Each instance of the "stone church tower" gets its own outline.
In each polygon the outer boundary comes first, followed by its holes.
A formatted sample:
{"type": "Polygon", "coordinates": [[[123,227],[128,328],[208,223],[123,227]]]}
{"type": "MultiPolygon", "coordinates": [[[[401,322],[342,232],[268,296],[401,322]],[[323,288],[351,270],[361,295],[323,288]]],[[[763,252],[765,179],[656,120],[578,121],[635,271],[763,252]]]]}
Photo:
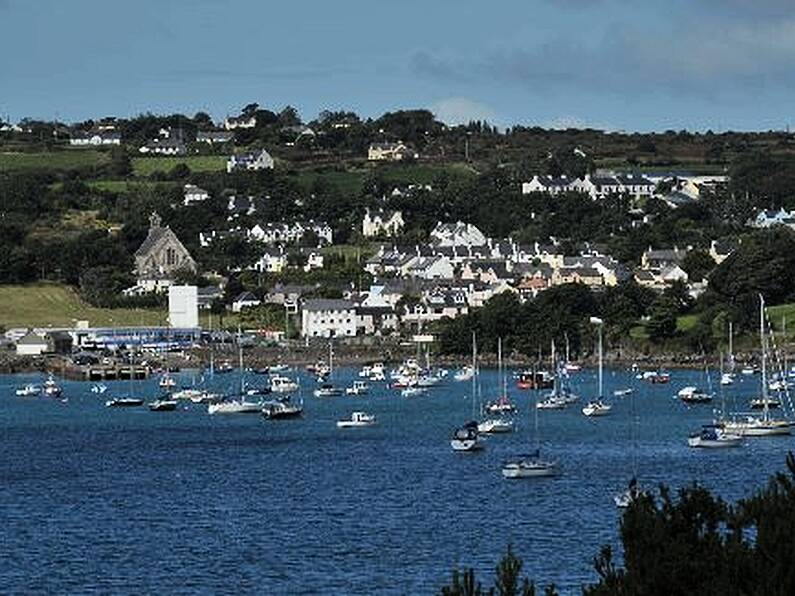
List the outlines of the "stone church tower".
{"type": "Polygon", "coordinates": [[[190,254],[171,229],[167,226],[163,226],[160,216],[156,213],[152,213],[149,219],[150,225],[147,237],[135,254],[135,270],[138,280],[138,285],[150,289],[162,289],[172,280],[177,271],[185,270],[196,271],[196,264],[190,254]]]}

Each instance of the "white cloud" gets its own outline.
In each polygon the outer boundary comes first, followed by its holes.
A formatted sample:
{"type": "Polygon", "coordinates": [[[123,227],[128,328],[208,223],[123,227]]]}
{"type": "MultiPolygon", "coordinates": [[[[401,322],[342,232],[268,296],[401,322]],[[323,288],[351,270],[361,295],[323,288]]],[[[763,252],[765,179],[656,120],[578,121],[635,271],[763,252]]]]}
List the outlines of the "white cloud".
{"type": "Polygon", "coordinates": [[[471,121],[478,120],[485,120],[493,124],[498,121],[498,117],[495,111],[486,105],[471,99],[464,97],[451,97],[435,102],[430,108],[439,120],[449,125],[465,124],[471,121]]]}

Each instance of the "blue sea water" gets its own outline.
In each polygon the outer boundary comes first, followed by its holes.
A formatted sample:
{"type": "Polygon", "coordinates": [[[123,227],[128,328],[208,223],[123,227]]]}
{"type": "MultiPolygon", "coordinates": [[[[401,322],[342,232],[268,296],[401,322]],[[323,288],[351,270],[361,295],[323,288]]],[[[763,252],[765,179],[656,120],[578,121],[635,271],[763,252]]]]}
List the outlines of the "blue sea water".
{"type": "MultiPolygon", "coordinates": [[[[499,466],[507,456],[527,451],[531,441],[533,392],[509,389],[519,408],[517,433],[489,438],[483,453],[452,453],[448,443],[453,428],[470,417],[470,385],[451,380],[422,396],[406,398],[380,384],[366,397],[316,398],[306,391],[304,419],[267,422],[257,415],[208,416],[205,406],[185,405],[175,412],[104,408],[108,396],[129,393],[129,382],[110,382],[108,393],[97,397],[86,383],[64,382],[68,402],[14,396],[14,388],[41,377],[22,375],[0,377],[0,519],[2,523],[0,590],[4,593],[104,593],[433,594],[444,584],[455,566],[473,566],[486,582],[509,541],[524,560],[524,572],[541,584],[554,583],[566,594],[596,580],[591,561],[603,543],[618,546],[618,513],[612,500],[630,478],[632,400],[638,421],[637,457],[640,482],[647,488],[662,482],[677,488],[697,481],[731,500],[761,488],[773,472],[783,469],[786,451],[795,447],[792,437],[753,439],[740,449],[698,451],[686,447],[687,434],[709,420],[717,404],[689,408],[672,397],[684,385],[704,385],[703,372],[675,372],[670,385],[650,386],[621,370],[606,371],[606,395],[621,387],[636,387],[635,397],[615,398],[612,416],[587,420],[576,406],[564,411],[540,411],[540,434],[545,454],[560,461],[563,473],[557,478],[513,481],[502,479],[499,466]],[[335,421],[359,409],[377,414],[377,427],[337,430],[335,421]]],[[[594,370],[574,374],[572,388],[586,400],[597,389],[594,370]]],[[[730,397],[755,395],[759,377],[749,377],[727,390],[730,397]]],[[[159,394],[155,379],[137,383],[135,394],[153,398],[159,394]]],[[[486,370],[482,376],[485,398],[497,391],[497,372],[486,370]]],[[[342,369],[336,382],[348,385],[356,375],[353,369],[342,369]]],[[[234,374],[214,378],[217,388],[232,388],[234,374]]],[[[182,373],[179,382],[190,383],[191,373],[182,373]]],[[[314,382],[301,372],[307,387],[314,382]]]]}

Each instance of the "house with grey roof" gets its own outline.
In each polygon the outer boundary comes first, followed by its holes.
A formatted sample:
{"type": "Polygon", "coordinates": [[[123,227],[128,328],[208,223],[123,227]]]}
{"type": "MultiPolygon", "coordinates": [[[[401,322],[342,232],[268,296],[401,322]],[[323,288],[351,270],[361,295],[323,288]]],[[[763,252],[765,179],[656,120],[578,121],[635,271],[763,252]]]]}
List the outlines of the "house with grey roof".
{"type": "Polygon", "coordinates": [[[269,169],[274,169],[275,163],[273,157],[264,149],[244,154],[232,155],[227,159],[227,173],[240,170],[259,171],[269,169]]]}
{"type": "Polygon", "coordinates": [[[301,336],[307,338],[355,337],[357,333],[357,325],[356,306],[352,301],[340,299],[307,299],[301,305],[301,336]]]}

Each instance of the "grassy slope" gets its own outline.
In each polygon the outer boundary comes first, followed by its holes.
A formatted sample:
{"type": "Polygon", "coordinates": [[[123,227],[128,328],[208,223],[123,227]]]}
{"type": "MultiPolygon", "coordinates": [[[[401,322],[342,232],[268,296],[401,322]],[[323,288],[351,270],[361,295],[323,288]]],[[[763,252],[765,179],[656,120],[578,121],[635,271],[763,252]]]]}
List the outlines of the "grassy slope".
{"type": "Polygon", "coordinates": [[[155,325],[164,323],[168,313],[164,310],[106,309],[94,308],[84,303],[72,288],[58,284],[38,283],[27,285],[0,285],[0,325],[6,328],[30,326],[73,326],[75,320],[88,320],[90,325],[95,326],[155,325]]]}
{"type": "Polygon", "coordinates": [[[90,149],[69,149],[56,151],[31,153],[13,152],[0,152],[0,171],[7,170],[34,169],[48,169],[61,170],[79,167],[100,165],[106,163],[109,158],[107,153],[90,149]]]}
{"type": "Polygon", "coordinates": [[[166,173],[173,169],[177,164],[186,164],[193,172],[221,171],[226,168],[226,157],[214,155],[210,156],[194,155],[196,156],[176,157],[135,157],[131,159],[135,176],[147,176],[155,172],[161,172],[166,173]]]}

